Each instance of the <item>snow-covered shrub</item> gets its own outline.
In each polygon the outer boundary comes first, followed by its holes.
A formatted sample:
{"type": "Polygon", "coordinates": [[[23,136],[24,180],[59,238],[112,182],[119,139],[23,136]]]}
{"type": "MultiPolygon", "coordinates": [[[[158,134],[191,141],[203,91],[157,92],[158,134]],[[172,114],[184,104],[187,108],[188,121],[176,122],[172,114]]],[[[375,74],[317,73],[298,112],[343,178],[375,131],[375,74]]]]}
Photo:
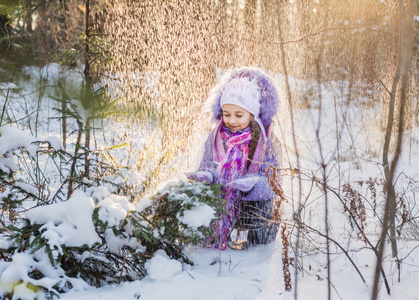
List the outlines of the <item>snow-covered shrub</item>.
{"type": "Polygon", "coordinates": [[[52,298],[71,289],[82,289],[89,285],[99,286],[124,280],[140,279],[148,273],[145,264],[156,252],[164,250],[168,257],[179,260],[184,263],[193,264],[183,252],[185,245],[198,244],[211,233],[210,224],[212,220],[222,209],[219,187],[179,181],[166,184],[152,197],[145,197],[135,206],[126,197],[112,194],[104,187],[91,187],[84,192],[76,189],[68,201],[42,206],[38,206],[26,212],[25,216],[16,224],[2,228],[0,239],[0,254],[2,258],[0,262],[0,297],[27,299],[40,298],[52,298]]]}
{"type": "Polygon", "coordinates": [[[161,239],[169,243],[181,246],[192,244],[200,244],[204,239],[209,237],[213,233],[210,225],[212,220],[223,213],[222,197],[218,197],[221,193],[219,184],[212,186],[197,182],[170,181],[160,188],[156,195],[151,198],[148,207],[144,208],[141,203],[137,206],[137,210],[130,215],[127,221],[132,223],[134,229],[145,227],[153,229],[153,237],[141,237],[141,232],[137,232],[141,238],[161,239]]]}

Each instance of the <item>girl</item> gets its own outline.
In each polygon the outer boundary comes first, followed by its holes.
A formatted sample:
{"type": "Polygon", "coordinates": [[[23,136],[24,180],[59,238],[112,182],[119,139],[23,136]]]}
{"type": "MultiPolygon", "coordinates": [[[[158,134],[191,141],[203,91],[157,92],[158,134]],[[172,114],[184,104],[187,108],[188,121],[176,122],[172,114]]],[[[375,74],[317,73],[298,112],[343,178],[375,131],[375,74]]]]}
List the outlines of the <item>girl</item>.
{"type": "Polygon", "coordinates": [[[202,160],[197,172],[185,174],[190,180],[205,181],[211,184],[222,183],[227,214],[220,216],[214,225],[215,235],[207,243],[211,246],[225,250],[234,228],[236,233],[244,233],[244,238],[250,244],[265,244],[275,240],[279,224],[272,223],[272,218],[274,207],[274,194],[268,183],[268,179],[265,172],[269,166],[279,167],[280,153],[275,149],[280,149],[280,143],[270,130],[272,119],[277,111],[279,103],[278,94],[272,78],[260,69],[252,68],[241,68],[232,70],[222,77],[221,81],[212,91],[209,101],[212,105],[213,118],[218,124],[207,139],[202,160]]]}

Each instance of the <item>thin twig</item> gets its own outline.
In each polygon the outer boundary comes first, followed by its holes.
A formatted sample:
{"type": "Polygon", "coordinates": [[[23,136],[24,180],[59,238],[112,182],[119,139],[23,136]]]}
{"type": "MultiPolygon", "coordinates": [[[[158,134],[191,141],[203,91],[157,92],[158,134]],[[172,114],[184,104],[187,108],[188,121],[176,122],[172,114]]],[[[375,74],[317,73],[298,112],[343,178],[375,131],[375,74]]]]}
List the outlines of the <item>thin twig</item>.
{"type": "Polygon", "coordinates": [[[284,45],[284,44],[297,43],[309,38],[310,37],[318,35],[327,31],[336,30],[340,30],[361,29],[373,29],[371,30],[378,29],[388,31],[396,35],[400,35],[399,34],[393,31],[380,27],[373,25],[375,26],[358,26],[338,27],[329,27],[314,33],[311,33],[295,40],[276,42],[272,42],[253,39],[254,40],[247,39],[243,39],[252,42],[263,44],[284,45]]]}
{"type": "Polygon", "coordinates": [[[125,253],[122,266],[119,279],[118,284],[119,285],[121,281],[123,272],[125,266],[126,258],[128,254],[131,255],[144,255],[142,256],[152,258],[153,256],[142,254],[144,253],[135,253],[127,252],[129,253],[125,253]]]}
{"type": "Polygon", "coordinates": [[[305,224],[303,226],[311,230],[321,236],[327,239],[332,242],[341,249],[350,261],[351,263],[354,267],[361,278],[364,284],[367,286],[366,282],[363,276],[353,260],[351,258],[346,250],[336,241],[329,236],[327,236],[316,229],[313,228],[305,224]]]}
{"type": "MultiPolygon", "coordinates": [[[[292,99],[289,80],[288,75],[287,66],[285,58],[286,53],[284,47],[282,27],[282,22],[280,8],[280,1],[276,0],[276,4],[278,21],[279,35],[281,43],[278,45],[280,45],[282,64],[284,71],[285,80],[286,86],[286,92],[289,107],[291,123],[293,141],[297,164],[297,170],[301,169],[300,168],[300,160],[299,153],[297,145],[295,129],[294,113],[293,108],[292,99]]],[[[300,214],[295,215],[296,219],[297,227],[297,236],[295,250],[297,255],[295,256],[296,260],[296,263],[298,263],[298,251],[300,239],[300,227],[301,219],[300,214]]],[[[302,197],[302,185],[301,176],[298,171],[299,194],[298,192],[298,211],[302,210],[301,209],[302,197]]],[[[298,268],[295,268],[294,296],[296,300],[298,299],[298,268]]]]}

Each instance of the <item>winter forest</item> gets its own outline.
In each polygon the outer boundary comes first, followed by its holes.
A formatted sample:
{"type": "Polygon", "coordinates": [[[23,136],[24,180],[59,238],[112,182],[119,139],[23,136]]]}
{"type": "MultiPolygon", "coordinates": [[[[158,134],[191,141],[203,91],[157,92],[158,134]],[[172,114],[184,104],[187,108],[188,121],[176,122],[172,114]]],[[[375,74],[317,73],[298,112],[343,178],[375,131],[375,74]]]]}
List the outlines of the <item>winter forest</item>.
{"type": "Polygon", "coordinates": [[[0,0],[0,299],[300,299],[419,299],[419,165],[419,2],[414,0],[0,0]],[[268,168],[269,183],[275,193],[276,213],[270,222],[279,223],[279,232],[274,243],[253,246],[243,250],[206,248],[202,243],[211,233],[211,223],[224,208],[219,196],[222,187],[189,180],[184,173],[196,170],[202,156],[205,139],[213,128],[207,103],[209,93],[227,70],[240,67],[260,67],[275,80],[281,101],[272,129],[278,138],[276,146],[282,153],[281,166],[268,168]]]}

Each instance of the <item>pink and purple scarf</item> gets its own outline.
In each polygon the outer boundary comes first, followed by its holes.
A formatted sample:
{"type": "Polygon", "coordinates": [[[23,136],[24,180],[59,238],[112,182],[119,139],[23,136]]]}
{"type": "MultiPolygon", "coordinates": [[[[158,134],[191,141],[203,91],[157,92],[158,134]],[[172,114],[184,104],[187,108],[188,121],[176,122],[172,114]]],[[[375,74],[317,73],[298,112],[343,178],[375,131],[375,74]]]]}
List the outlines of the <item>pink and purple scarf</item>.
{"type": "MultiPolygon", "coordinates": [[[[223,185],[244,176],[246,173],[249,151],[249,146],[251,139],[251,132],[249,127],[241,131],[233,133],[224,125],[221,129],[221,136],[225,145],[225,154],[220,163],[220,180],[223,185]]],[[[227,246],[228,235],[232,226],[238,219],[240,215],[240,202],[238,191],[234,188],[225,186],[223,188],[226,207],[226,213],[219,218],[214,225],[215,235],[216,235],[215,239],[212,239],[213,247],[225,250],[227,246]]]]}

